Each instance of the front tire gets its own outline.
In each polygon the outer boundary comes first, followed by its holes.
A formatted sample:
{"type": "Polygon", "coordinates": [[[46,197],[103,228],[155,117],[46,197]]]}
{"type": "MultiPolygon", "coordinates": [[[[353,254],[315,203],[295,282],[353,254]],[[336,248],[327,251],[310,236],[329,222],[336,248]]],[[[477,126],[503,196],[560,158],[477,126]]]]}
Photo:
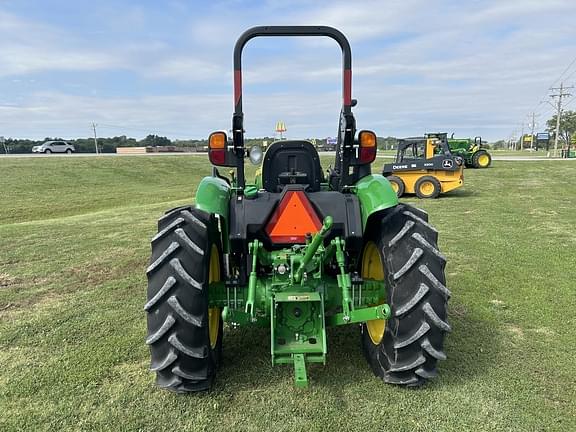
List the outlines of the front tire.
{"type": "Polygon", "coordinates": [[[491,164],[491,157],[489,153],[484,150],[480,150],[474,154],[472,160],[474,168],[488,168],[491,164]]]}
{"type": "Polygon", "coordinates": [[[415,186],[415,192],[418,197],[422,199],[427,198],[433,199],[438,197],[441,191],[441,185],[439,181],[435,177],[431,176],[423,176],[416,181],[415,186]]]}
{"type": "Polygon", "coordinates": [[[388,321],[378,320],[363,323],[361,340],[364,354],[373,372],[387,383],[410,386],[419,386],[437,375],[437,362],[446,358],[443,348],[445,333],[452,331],[447,321],[447,303],[451,292],[446,288],[444,269],[446,260],[437,247],[437,232],[427,221],[427,214],[411,206],[400,204],[381,215],[379,219],[371,220],[367,233],[361,264],[361,276],[365,279],[383,280],[386,287],[385,301],[391,308],[392,317],[388,321]]]}
{"type": "Polygon", "coordinates": [[[53,152],[49,149],[47,149],[43,152],[46,154],[50,154],[53,152]]]}
{"type": "Polygon", "coordinates": [[[144,308],[147,313],[148,331],[146,342],[150,346],[151,360],[150,369],[156,373],[156,382],[159,387],[179,393],[207,390],[212,386],[221,357],[222,345],[222,324],[220,308],[209,308],[209,283],[219,281],[222,276],[222,256],[216,219],[209,214],[191,207],[175,209],[161,218],[158,224],[158,232],[152,240],[152,256],[147,270],[148,284],[148,300],[144,308]]]}

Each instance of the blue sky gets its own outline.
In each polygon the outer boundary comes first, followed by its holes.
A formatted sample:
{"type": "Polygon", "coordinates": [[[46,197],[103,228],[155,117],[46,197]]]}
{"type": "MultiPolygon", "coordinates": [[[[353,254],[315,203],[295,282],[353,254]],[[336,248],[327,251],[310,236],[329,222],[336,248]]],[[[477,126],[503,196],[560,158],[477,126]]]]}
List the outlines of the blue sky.
{"type": "MultiPolygon", "coordinates": [[[[572,0],[400,1],[205,1],[102,1],[0,0],[0,136],[38,138],[57,136],[68,138],[90,135],[89,123],[97,122],[100,136],[126,135],[140,137],[153,133],[174,138],[203,138],[212,130],[229,129],[232,110],[232,50],[236,39],[245,29],[254,25],[332,25],[347,34],[353,51],[353,95],[359,102],[355,111],[359,128],[375,130],[379,135],[409,136],[431,131],[455,132],[457,136],[481,135],[490,140],[507,139],[532,110],[536,110],[541,128],[553,108],[538,102],[546,98],[548,88],[576,56],[576,2],[572,0]]],[[[284,120],[290,138],[334,136],[340,107],[340,54],[336,44],[328,39],[259,39],[249,42],[244,54],[244,107],[247,136],[272,135],[276,120],[284,120]]],[[[568,84],[576,83],[575,65],[564,74],[568,84]]]]}

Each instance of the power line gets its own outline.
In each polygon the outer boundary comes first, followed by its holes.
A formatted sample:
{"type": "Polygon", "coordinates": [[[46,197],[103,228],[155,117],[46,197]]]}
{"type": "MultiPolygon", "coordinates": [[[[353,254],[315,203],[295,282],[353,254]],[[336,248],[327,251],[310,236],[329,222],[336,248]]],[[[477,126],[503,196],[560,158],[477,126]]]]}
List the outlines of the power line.
{"type": "MultiPolygon", "coordinates": [[[[563,75],[575,64],[576,64],[576,57],[574,57],[574,58],[563,71],[549,86],[549,87],[553,87],[558,81],[562,79],[563,75]]],[[[538,107],[542,102],[540,101],[532,108],[532,112],[536,111],[538,107]]],[[[563,82],[570,78],[570,77],[576,73],[576,68],[569,76],[565,78],[563,82]]],[[[544,96],[548,96],[548,94],[549,90],[547,90],[544,96]]],[[[538,113],[542,114],[542,111],[538,113]]]]}
{"type": "Polygon", "coordinates": [[[564,79],[564,81],[568,81],[575,73],[576,75],[576,68],[571,74],[564,79]]]}
{"type": "Polygon", "coordinates": [[[573,86],[565,87],[564,86],[562,81],[559,88],[551,87],[549,91],[558,91],[558,94],[552,94],[549,96],[553,99],[558,98],[557,107],[557,114],[556,124],[554,146],[554,157],[557,157],[558,137],[559,135],[560,123],[562,112],[562,101],[563,97],[569,97],[572,95],[564,90],[575,88],[573,86]]]}
{"type": "MultiPolygon", "coordinates": [[[[553,86],[561,80],[561,86],[563,86],[563,82],[564,83],[569,80],[569,78],[573,76],[576,72],[576,68],[566,77],[562,79],[563,75],[570,69],[572,65],[576,64],[576,56],[572,61],[564,70],[558,77],[550,86],[549,90],[559,90],[559,88],[554,88],[553,86]]],[[[564,87],[565,89],[568,88],[573,88],[571,87],[564,87]]]]}
{"type": "Polygon", "coordinates": [[[576,101],[576,99],[573,99],[571,100],[565,104],[564,105],[564,109],[570,105],[574,102],[576,101]]]}
{"type": "MultiPolygon", "coordinates": [[[[557,83],[562,77],[570,68],[572,65],[576,63],[576,56],[572,61],[560,75],[554,82],[550,85],[551,87],[557,83]]],[[[576,71],[576,70],[570,75],[571,77],[576,71]]],[[[564,81],[565,81],[569,78],[565,78],[564,81]]]]}

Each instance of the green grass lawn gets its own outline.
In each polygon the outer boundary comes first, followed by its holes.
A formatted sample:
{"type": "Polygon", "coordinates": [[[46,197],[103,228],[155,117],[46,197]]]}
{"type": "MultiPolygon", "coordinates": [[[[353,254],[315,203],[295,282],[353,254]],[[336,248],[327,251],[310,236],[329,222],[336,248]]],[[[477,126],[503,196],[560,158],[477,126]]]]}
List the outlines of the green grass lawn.
{"type": "Polygon", "coordinates": [[[200,157],[144,157],[0,159],[2,182],[0,197],[0,431],[128,430],[331,431],[488,431],[570,431],[576,429],[576,188],[576,164],[569,162],[496,162],[491,169],[465,171],[465,187],[436,200],[405,199],[427,210],[440,233],[440,248],[448,256],[447,277],[452,294],[449,317],[453,330],[446,343],[447,361],[440,364],[440,376],[424,388],[412,390],[386,385],[373,376],[361,354],[357,325],[330,330],[328,364],[309,366],[310,389],[294,389],[292,367],[270,365],[268,332],[256,329],[226,329],[224,340],[224,364],[212,393],[196,395],[175,395],[155,388],[153,374],[147,371],[149,358],[145,340],[145,271],[156,220],[166,209],[192,201],[196,183],[210,171],[207,160],[200,157]]]}

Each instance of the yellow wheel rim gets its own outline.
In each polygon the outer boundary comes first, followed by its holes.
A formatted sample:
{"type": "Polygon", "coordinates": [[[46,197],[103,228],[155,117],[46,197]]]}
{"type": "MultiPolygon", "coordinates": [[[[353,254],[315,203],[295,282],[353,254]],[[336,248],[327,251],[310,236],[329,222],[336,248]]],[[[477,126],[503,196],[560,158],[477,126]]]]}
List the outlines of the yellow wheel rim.
{"type": "Polygon", "coordinates": [[[478,159],[478,163],[481,167],[485,167],[488,166],[489,162],[489,156],[485,154],[481,154],[478,159]]]}
{"type": "Polygon", "coordinates": [[[399,189],[399,187],[397,183],[393,181],[390,182],[390,183],[392,187],[392,188],[396,194],[398,193],[399,189]]]}
{"type": "MultiPolygon", "coordinates": [[[[214,307],[216,308],[209,308],[208,313],[209,336],[211,348],[213,349],[217,346],[220,325],[221,313],[220,308],[214,307]]],[[[209,283],[220,281],[221,274],[220,267],[219,253],[216,245],[212,245],[209,268],[209,283]]]]}
{"type": "Polygon", "coordinates": [[[434,185],[433,183],[429,181],[424,181],[426,182],[421,183],[420,188],[420,192],[424,195],[428,196],[433,194],[435,189],[434,185]]]}
{"type": "MultiPolygon", "coordinates": [[[[375,280],[384,281],[384,269],[381,257],[375,242],[368,242],[364,248],[361,271],[362,278],[375,280]]],[[[384,336],[386,321],[384,320],[372,320],[365,323],[370,338],[375,345],[379,344],[382,340],[384,336]]],[[[384,303],[384,299],[382,297],[380,304],[384,303]]]]}

